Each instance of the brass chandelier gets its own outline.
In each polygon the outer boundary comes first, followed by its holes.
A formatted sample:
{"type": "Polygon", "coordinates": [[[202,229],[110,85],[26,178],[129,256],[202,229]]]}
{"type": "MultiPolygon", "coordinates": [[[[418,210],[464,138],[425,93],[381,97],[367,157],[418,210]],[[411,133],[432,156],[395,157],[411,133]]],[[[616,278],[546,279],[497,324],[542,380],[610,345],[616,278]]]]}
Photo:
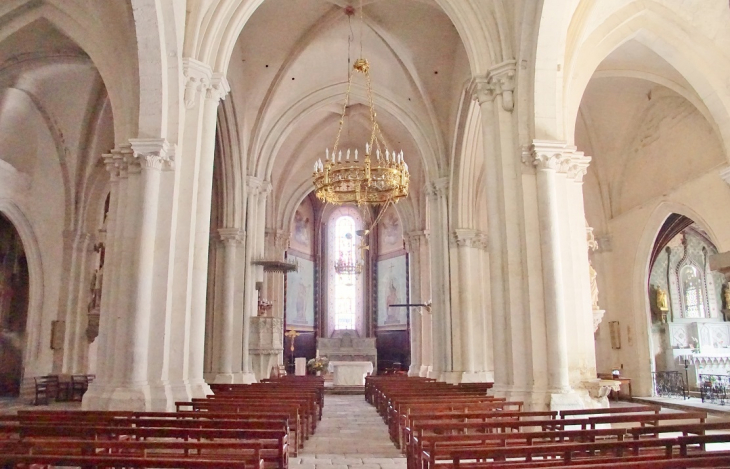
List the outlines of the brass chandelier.
{"type": "Polygon", "coordinates": [[[313,181],[317,198],[325,203],[338,204],[352,203],[359,205],[382,205],[393,203],[408,195],[409,185],[409,172],[402,153],[388,149],[376,119],[368,60],[361,58],[356,60],[353,67],[356,72],[362,73],[365,77],[371,129],[370,139],[365,146],[364,156],[360,160],[358,149],[353,152],[348,148],[344,155],[339,145],[350,95],[354,72],[349,74],[345,98],[336,138],[331,154],[328,147],[325,152],[325,161],[318,159],[314,165],[313,181]]]}

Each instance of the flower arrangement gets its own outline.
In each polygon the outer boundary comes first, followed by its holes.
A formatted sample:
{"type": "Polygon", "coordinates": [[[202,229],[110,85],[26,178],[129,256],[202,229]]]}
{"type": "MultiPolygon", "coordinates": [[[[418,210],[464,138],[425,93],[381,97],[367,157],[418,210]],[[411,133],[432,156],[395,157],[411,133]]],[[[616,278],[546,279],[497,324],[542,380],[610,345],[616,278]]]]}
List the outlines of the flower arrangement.
{"type": "Polygon", "coordinates": [[[310,371],[315,372],[321,372],[327,369],[330,360],[326,357],[318,357],[311,359],[307,362],[307,367],[310,371]]]}
{"type": "Polygon", "coordinates": [[[694,353],[701,353],[699,341],[697,338],[693,337],[691,337],[692,346],[691,346],[693,354],[694,353]]]}

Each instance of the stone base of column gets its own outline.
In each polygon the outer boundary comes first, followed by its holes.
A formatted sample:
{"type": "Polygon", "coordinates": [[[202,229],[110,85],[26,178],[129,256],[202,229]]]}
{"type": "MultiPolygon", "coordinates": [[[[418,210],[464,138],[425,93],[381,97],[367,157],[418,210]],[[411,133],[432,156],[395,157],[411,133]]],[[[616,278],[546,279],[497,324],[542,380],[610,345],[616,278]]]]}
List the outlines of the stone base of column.
{"type": "Polygon", "coordinates": [[[420,370],[418,376],[421,377],[428,377],[428,376],[431,371],[431,366],[423,365],[420,368],[420,370]]]}
{"type": "Polygon", "coordinates": [[[180,381],[173,383],[162,383],[152,386],[152,411],[176,411],[174,402],[189,402],[193,396],[189,385],[186,381],[180,381]]]}
{"type": "Polygon", "coordinates": [[[420,376],[421,368],[423,368],[419,365],[411,364],[407,373],[409,377],[418,377],[420,376]]]}
{"type": "Polygon", "coordinates": [[[108,401],[113,389],[103,385],[98,382],[91,382],[82,399],[82,410],[102,410],[107,409],[108,401]]]}
{"type": "Polygon", "coordinates": [[[442,378],[443,372],[437,370],[429,369],[427,373],[427,377],[430,378],[434,379],[438,381],[442,381],[441,376],[442,378]]]}
{"type": "Polygon", "coordinates": [[[191,393],[191,397],[196,398],[203,398],[214,393],[212,391],[209,385],[204,380],[200,379],[194,381],[190,381],[189,388],[191,393]]]}
{"type": "Polygon", "coordinates": [[[241,372],[235,374],[235,379],[234,383],[239,384],[252,384],[257,382],[254,372],[241,372]]]}
{"type": "Polygon", "coordinates": [[[99,385],[92,383],[82,399],[82,410],[116,410],[139,411],[147,411],[152,410],[151,387],[147,384],[135,384],[119,385],[112,387],[99,385]]]}
{"type": "Polygon", "coordinates": [[[231,384],[235,383],[235,373],[217,373],[211,381],[216,384],[231,384]]]}

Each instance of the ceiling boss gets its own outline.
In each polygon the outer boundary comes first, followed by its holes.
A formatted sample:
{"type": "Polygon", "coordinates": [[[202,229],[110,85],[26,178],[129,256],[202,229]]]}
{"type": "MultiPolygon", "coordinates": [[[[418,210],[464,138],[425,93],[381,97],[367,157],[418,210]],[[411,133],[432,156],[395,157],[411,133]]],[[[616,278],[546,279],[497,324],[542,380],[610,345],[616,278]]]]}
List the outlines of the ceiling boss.
{"type": "Polygon", "coordinates": [[[394,203],[408,195],[409,185],[409,175],[408,166],[404,159],[402,151],[398,152],[388,147],[378,125],[375,112],[369,63],[366,59],[360,58],[355,61],[353,69],[349,74],[344,103],[336,137],[332,151],[326,148],[324,163],[320,157],[314,164],[313,181],[317,198],[325,203],[340,204],[351,203],[361,205],[382,205],[383,212],[387,204],[394,203]],[[349,102],[354,72],[365,76],[371,131],[369,141],[365,145],[364,153],[360,153],[358,149],[344,151],[338,147],[349,102]]]}

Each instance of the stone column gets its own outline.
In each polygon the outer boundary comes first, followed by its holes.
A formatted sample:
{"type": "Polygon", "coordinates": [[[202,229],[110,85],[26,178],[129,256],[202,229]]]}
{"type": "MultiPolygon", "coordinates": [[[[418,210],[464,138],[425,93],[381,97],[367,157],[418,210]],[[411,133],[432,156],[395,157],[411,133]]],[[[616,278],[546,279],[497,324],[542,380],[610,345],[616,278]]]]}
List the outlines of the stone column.
{"type": "Polygon", "coordinates": [[[100,354],[98,368],[100,372],[84,398],[83,407],[87,409],[124,409],[147,410],[152,406],[148,376],[149,345],[153,295],[153,280],[157,258],[155,246],[160,185],[160,173],[163,167],[171,164],[168,153],[169,145],[162,139],[134,139],[129,146],[105,156],[105,161],[112,174],[112,200],[114,204],[109,213],[111,238],[107,234],[107,271],[103,293],[99,343],[100,354]]]}
{"type": "Polygon", "coordinates": [[[473,98],[478,101],[481,113],[485,156],[486,191],[489,247],[489,272],[493,341],[495,394],[502,397],[515,392],[518,399],[522,400],[525,393],[531,392],[532,343],[530,322],[524,291],[527,285],[523,203],[520,170],[517,161],[512,131],[513,94],[515,69],[514,62],[506,62],[495,67],[484,77],[474,77],[472,89],[473,98]]]}
{"type": "Polygon", "coordinates": [[[199,398],[211,392],[203,378],[205,341],[205,322],[210,232],[210,221],[217,112],[220,100],[225,98],[230,89],[225,77],[213,73],[209,86],[205,91],[202,114],[200,118],[199,155],[200,160],[197,181],[197,193],[195,205],[194,246],[192,274],[190,337],[188,370],[188,378],[193,396],[199,398]]]}
{"type": "Polygon", "coordinates": [[[87,278],[87,257],[90,245],[91,236],[87,233],[83,233],[75,231],[65,231],[64,236],[64,244],[70,255],[70,266],[64,287],[66,297],[63,302],[66,322],[64,342],[62,372],[68,374],[78,374],[86,372],[83,367],[86,350],[88,343],[85,336],[85,317],[88,312],[85,307],[84,300],[88,297],[87,278]]]}
{"type": "Polygon", "coordinates": [[[461,372],[459,382],[479,382],[486,381],[486,369],[483,351],[477,343],[487,339],[478,336],[479,332],[483,330],[483,312],[478,291],[480,286],[474,281],[479,278],[480,267],[478,263],[480,256],[478,249],[486,240],[483,234],[473,229],[456,229],[452,234],[457,253],[458,275],[452,275],[452,286],[458,286],[453,293],[458,299],[458,304],[451,310],[458,308],[460,312],[460,326],[458,330],[454,321],[453,343],[461,345],[461,360],[458,367],[455,371],[461,372]]]}
{"type": "Polygon", "coordinates": [[[234,383],[233,364],[233,358],[235,302],[236,252],[241,243],[242,232],[236,228],[222,228],[218,230],[223,248],[222,289],[222,309],[215,322],[214,341],[217,347],[217,354],[218,364],[214,363],[215,383],[234,383]]]}
{"type": "Polygon", "coordinates": [[[442,380],[448,376],[443,373],[452,371],[451,326],[450,294],[449,281],[450,277],[449,256],[448,211],[448,193],[449,187],[448,178],[441,178],[429,184],[427,188],[428,203],[430,214],[431,279],[432,283],[432,348],[433,368],[430,377],[442,380]]]}
{"type": "MultiPolygon", "coordinates": [[[[409,255],[410,283],[412,302],[425,304],[429,302],[431,298],[430,291],[428,261],[428,231],[415,231],[407,234],[406,244],[409,255]]],[[[410,336],[411,364],[408,372],[408,376],[426,376],[431,362],[425,348],[430,346],[430,308],[422,307],[412,307],[410,318],[410,336]]]]}
{"type": "Polygon", "coordinates": [[[563,254],[561,244],[562,231],[567,227],[561,226],[560,209],[558,202],[558,189],[557,172],[566,161],[561,148],[555,148],[548,142],[539,146],[533,145],[533,163],[537,170],[537,187],[539,222],[543,271],[543,286],[545,309],[545,318],[547,334],[548,386],[551,392],[556,393],[566,392],[569,388],[567,338],[566,329],[565,300],[563,286],[563,254]]]}
{"type": "Polygon", "coordinates": [[[242,357],[242,367],[243,381],[248,383],[255,382],[255,377],[251,370],[250,345],[251,323],[250,318],[256,315],[258,309],[256,284],[263,281],[263,267],[252,265],[252,261],[263,257],[264,252],[265,210],[266,196],[271,189],[271,184],[250,175],[247,181],[246,224],[247,228],[245,245],[245,262],[244,307],[242,357]]]}

